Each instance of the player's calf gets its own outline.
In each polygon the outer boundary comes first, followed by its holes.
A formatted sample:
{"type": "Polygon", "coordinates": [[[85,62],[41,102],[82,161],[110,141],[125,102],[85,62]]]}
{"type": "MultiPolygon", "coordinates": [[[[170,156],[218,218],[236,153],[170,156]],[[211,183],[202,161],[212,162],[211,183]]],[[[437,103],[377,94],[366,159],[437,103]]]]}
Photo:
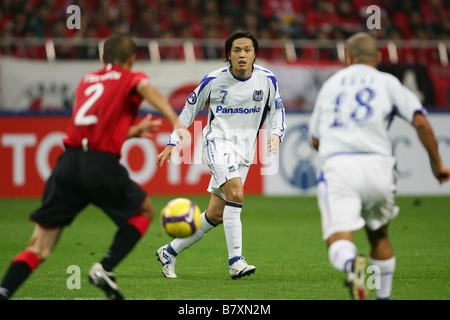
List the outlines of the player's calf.
{"type": "Polygon", "coordinates": [[[112,244],[110,248],[106,253],[102,259],[101,264],[105,270],[109,272],[113,270],[134,247],[139,240],[144,236],[150,224],[150,220],[145,216],[141,214],[137,214],[127,221],[127,223],[117,231],[112,244]]]}
{"type": "Polygon", "coordinates": [[[42,261],[37,254],[31,251],[27,250],[20,253],[12,259],[11,263],[4,277],[0,286],[0,299],[9,299],[19,287],[38,266],[42,261]]]}

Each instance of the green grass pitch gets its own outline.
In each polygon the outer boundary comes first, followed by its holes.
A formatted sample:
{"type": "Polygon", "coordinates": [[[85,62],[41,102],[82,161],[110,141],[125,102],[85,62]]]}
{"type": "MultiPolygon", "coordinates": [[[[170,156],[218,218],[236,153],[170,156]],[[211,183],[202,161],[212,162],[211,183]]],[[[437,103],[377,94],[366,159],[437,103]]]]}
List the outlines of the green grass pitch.
{"type": "MultiPolygon", "coordinates": [[[[348,290],[343,285],[344,275],[332,268],[328,260],[326,248],[321,236],[320,217],[314,196],[284,197],[246,196],[242,214],[243,230],[243,253],[249,263],[257,266],[255,275],[232,281],[228,274],[227,253],[223,226],[218,227],[207,234],[205,238],[178,256],[176,270],[178,279],[165,279],[161,273],[161,266],[154,256],[156,249],[172,240],[163,231],[159,222],[159,211],[170,197],[152,197],[157,213],[147,233],[132,252],[115,270],[119,287],[126,299],[139,300],[349,300],[348,290]]],[[[398,196],[397,203],[400,207],[400,214],[390,225],[390,236],[397,262],[392,295],[394,300],[448,300],[450,296],[450,248],[449,244],[450,226],[450,196],[398,196]]],[[[105,299],[102,292],[88,283],[87,274],[93,263],[99,261],[108,248],[116,229],[114,224],[98,208],[91,206],[80,213],[71,226],[65,229],[60,240],[52,254],[19,289],[12,298],[16,300],[75,300],[105,299]],[[81,273],[80,288],[68,289],[67,282],[72,273],[67,272],[69,266],[78,266],[81,273]]],[[[28,215],[39,205],[40,199],[0,199],[0,278],[4,275],[11,259],[24,248],[31,235],[33,224],[28,221],[28,215]]],[[[367,255],[369,249],[364,231],[360,229],[355,236],[355,241],[360,252],[367,255]]],[[[204,211],[210,198],[205,196],[191,197],[204,211]]],[[[369,299],[374,299],[374,292],[370,292],[369,299]]]]}

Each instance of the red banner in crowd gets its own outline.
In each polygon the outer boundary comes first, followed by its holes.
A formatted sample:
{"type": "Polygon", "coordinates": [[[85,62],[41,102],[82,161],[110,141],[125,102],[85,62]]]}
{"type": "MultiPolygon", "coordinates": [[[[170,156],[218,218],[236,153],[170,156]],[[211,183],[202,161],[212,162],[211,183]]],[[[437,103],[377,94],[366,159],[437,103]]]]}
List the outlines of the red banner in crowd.
{"type": "Polygon", "coordinates": [[[449,110],[450,104],[450,65],[445,66],[436,64],[429,64],[428,67],[429,74],[434,88],[435,106],[439,109],[445,110],[449,110]]]}
{"type": "MultiPolygon", "coordinates": [[[[62,142],[70,118],[62,116],[7,116],[0,118],[0,197],[33,197],[42,195],[44,184],[63,149],[62,142]]],[[[178,163],[175,158],[171,164],[160,167],[156,166],[156,157],[164,148],[172,131],[171,125],[164,119],[161,130],[150,139],[132,139],[127,141],[122,150],[122,162],[129,170],[130,176],[138,183],[151,195],[182,195],[205,194],[211,176],[207,167],[202,162],[202,149],[201,138],[203,126],[206,122],[206,116],[198,116],[193,125],[189,128],[192,138],[191,148],[185,151],[178,163]]],[[[261,164],[256,160],[250,171],[245,184],[246,193],[262,193],[261,164]]]]}

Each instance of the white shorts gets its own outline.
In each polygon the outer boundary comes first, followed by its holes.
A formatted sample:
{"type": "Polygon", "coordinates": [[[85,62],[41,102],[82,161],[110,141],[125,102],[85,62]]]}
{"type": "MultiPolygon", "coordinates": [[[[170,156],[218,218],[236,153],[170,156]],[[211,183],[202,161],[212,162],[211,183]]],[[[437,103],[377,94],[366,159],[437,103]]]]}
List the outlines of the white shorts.
{"type": "Polygon", "coordinates": [[[226,200],[225,196],[220,187],[227,181],[233,178],[240,177],[243,185],[244,185],[250,166],[244,165],[237,155],[235,153],[232,147],[221,141],[210,141],[206,140],[203,150],[203,158],[210,171],[212,176],[207,191],[217,195],[223,199],[226,200]]]}
{"type": "Polygon", "coordinates": [[[372,154],[344,154],[333,156],[327,159],[324,164],[319,178],[317,190],[318,196],[318,202],[321,213],[323,240],[328,239],[333,233],[348,231],[355,231],[365,226],[371,230],[376,230],[385,225],[397,216],[399,209],[395,204],[396,179],[395,162],[394,157],[372,154]]]}

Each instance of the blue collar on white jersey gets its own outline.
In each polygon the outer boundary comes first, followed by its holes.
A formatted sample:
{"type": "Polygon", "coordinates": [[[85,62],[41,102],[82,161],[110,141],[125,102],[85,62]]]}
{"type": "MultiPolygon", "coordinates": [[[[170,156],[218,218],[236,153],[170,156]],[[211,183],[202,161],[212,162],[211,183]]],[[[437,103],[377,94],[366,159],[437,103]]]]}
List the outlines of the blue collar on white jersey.
{"type": "Polygon", "coordinates": [[[236,77],[231,71],[231,67],[232,67],[231,65],[228,69],[230,74],[237,80],[243,82],[248,80],[252,77],[254,70],[254,66],[252,66],[252,72],[250,76],[246,78],[242,78],[236,77]]]}

